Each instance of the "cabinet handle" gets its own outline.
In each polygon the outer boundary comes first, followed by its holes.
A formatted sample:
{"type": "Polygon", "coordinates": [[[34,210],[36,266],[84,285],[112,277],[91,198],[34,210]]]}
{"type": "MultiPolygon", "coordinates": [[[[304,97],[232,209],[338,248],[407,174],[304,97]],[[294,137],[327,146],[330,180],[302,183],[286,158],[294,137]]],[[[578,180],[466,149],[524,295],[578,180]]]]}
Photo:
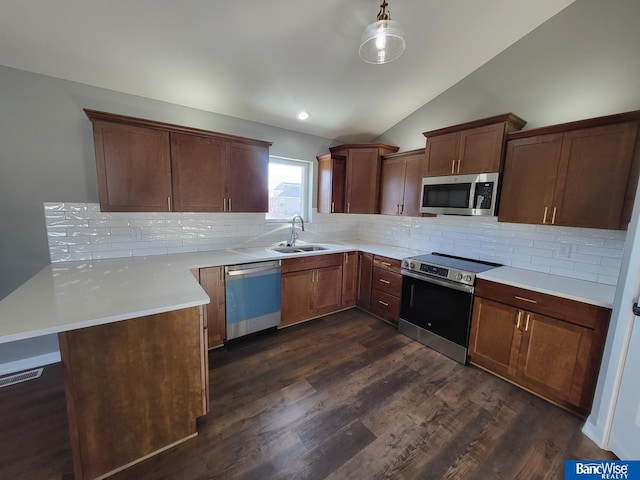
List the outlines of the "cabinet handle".
{"type": "Polygon", "coordinates": [[[223,198],[223,212],[226,212],[226,198],[227,197],[223,198]]]}
{"type": "Polygon", "coordinates": [[[379,279],[380,282],[386,284],[390,284],[391,282],[387,280],[383,279],[379,279]]]}
{"type": "Polygon", "coordinates": [[[350,213],[350,204],[348,201],[347,206],[347,213],[350,213]]]}
{"type": "Polygon", "coordinates": [[[524,297],[516,296],[515,297],[516,299],[527,302],[535,304],[537,304],[537,301],[535,300],[529,299],[524,297]]]}
{"type": "Polygon", "coordinates": [[[228,211],[230,212],[232,211],[231,196],[228,200],[228,211]]]}
{"type": "Polygon", "coordinates": [[[525,332],[529,330],[528,329],[530,319],[530,315],[531,314],[527,313],[525,323],[525,332]]]}
{"type": "Polygon", "coordinates": [[[454,160],[456,159],[452,160],[452,163],[451,174],[454,174],[455,172],[455,166],[456,160],[454,160]]]}
{"type": "Polygon", "coordinates": [[[389,305],[389,304],[379,300],[378,303],[386,307],[390,306],[389,305]]]}
{"type": "Polygon", "coordinates": [[[334,213],[335,210],[334,206],[334,202],[331,202],[331,213],[334,213]]]}
{"type": "Polygon", "coordinates": [[[400,210],[400,215],[403,215],[404,208],[404,204],[401,204],[400,207],[401,207],[400,210]]]}
{"type": "Polygon", "coordinates": [[[171,197],[169,196],[167,197],[167,201],[168,211],[170,212],[172,211],[171,206],[171,197]]]}
{"type": "Polygon", "coordinates": [[[348,255],[345,251],[344,256],[344,262],[345,266],[348,265],[348,255]]]}
{"type": "Polygon", "coordinates": [[[387,262],[381,262],[381,266],[382,265],[386,267],[391,267],[391,264],[387,262]]]}
{"type": "Polygon", "coordinates": [[[557,208],[555,207],[553,207],[553,210],[551,224],[553,225],[555,224],[556,212],[557,208]]]}
{"type": "Polygon", "coordinates": [[[516,329],[519,329],[520,327],[520,326],[522,315],[523,312],[519,310],[517,316],[516,325],[516,329]]]}
{"type": "Polygon", "coordinates": [[[545,205],[543,217],[542,224],[546,224],[546,220],[548,211],[548,207],[546,206],[545,205]]]}
{"type": "Polygon", "coordinates": [[[457,172],[459,175],[460,171],[460,159],[458,159],[457,162],[457,172]]]}

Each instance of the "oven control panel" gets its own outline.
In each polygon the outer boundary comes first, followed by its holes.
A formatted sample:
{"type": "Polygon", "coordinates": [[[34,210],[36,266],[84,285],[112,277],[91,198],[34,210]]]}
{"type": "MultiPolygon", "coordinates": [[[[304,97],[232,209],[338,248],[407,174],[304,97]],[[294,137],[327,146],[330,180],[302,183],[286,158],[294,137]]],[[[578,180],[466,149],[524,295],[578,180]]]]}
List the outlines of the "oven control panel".
{"type": "Polygon", "coordinates": [[[447,278],[449,273],[448,269],[427,264],[420,264],[419,267],[420,271],[425,273],[442,277],[447,278]]]}
{"type": "Polygon", "coordinates": [[[402,264],[403,268],[409,271],[431,276],[442,278],[453,282],[468,285],[473,285],[475,280],[475,275],[465,271],[452,268],[448,268],[427,263],[424,263],[414,259],[405,259],[402,264]]]}

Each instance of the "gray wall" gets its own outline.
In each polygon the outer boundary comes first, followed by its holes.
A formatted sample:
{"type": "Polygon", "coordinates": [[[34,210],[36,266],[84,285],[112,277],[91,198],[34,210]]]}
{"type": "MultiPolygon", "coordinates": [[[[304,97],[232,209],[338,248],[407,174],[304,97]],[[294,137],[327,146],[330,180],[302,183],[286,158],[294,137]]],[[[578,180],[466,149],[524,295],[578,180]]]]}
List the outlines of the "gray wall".
{"type": "Polygon", "coordinates": [[[403,150],[425,147],[425,139],[422,132],[511,111],[528,121],[525,129],[640,109],[640,0],[578,0],[577,1],[433,100],[378,137],[376,141],[398,145],[403,150]]]}
{"type": "MultiPolygon", "coordinates": [[[[98,202],[95,160],[91,124],[82,109],[87,108],[146,118],[254,138],[272,141],[271,154],[280,156],[315,161],[315,156],[328,150],[331,140],[266,125],[138,97],[0,66],[0,205],[0,300],[50,262],[44,222],[43,205],[45,201],[98,202]]],[[[17,342],[0,346],[0,364],[57,351],[56,336],[49,336],[36,341],[17,342]]]]}

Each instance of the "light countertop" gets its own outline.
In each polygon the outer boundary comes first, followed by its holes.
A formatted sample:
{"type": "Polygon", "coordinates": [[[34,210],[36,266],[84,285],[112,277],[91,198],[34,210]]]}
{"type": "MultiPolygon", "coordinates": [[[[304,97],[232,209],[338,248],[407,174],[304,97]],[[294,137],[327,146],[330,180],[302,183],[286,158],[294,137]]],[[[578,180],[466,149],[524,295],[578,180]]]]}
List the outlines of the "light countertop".
{"type": "Polygon", "coordinates": [[[549,274],[511,267],[501,267],[481,273],[476,277],[516,287],[524,288],[535,291],[608,308],[612,308],[615,292],[614,286],[549,274]]]}
{"type": "MultiPolygon", "coordinates": [[[[322,251],[291,254],[278,253],[266,247],[222,250],[208,252],[58,263],[50,264],[0,302],[0,343],[3,343],[185,308],[209,303],[209,299],[190,272],[190,269],[280,259],[301,256],[336,253],[359,250],[396,259],[428,253],[423,251],[361,241],[351,241],[324,245],[327,249],[322,251]]],[[[482,274],[480,278],[539,291],[608,307],[612,305],[615,287],[507,267],[501,267],[482,274]]]]}

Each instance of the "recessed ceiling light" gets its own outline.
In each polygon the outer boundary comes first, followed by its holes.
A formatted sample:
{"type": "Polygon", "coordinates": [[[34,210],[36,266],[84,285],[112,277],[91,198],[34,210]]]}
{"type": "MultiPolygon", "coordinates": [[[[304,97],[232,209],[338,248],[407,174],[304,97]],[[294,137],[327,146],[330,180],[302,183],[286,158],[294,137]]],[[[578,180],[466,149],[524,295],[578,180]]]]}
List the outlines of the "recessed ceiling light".
{"type": "Polygon", "coordinates": [[[300,120],[304,120],[308,119],[310,115],[309,112],[305,111],[302,111],[297,114],[297,118],[300,120]]]}

